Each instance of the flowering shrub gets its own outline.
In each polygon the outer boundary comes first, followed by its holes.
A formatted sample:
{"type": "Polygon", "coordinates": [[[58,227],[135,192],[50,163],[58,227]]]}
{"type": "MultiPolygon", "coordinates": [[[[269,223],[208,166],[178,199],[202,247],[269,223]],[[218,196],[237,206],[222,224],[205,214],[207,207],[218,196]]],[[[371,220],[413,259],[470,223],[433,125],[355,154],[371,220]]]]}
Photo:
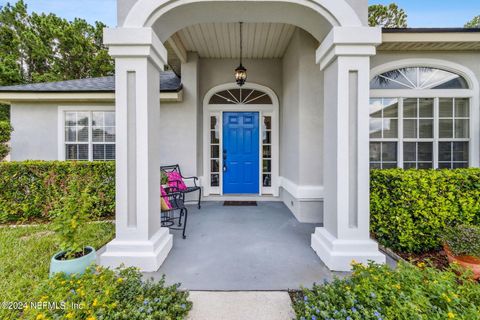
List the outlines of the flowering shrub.
{"type": "Polygon", "coordinates": [[[178,290],[178,285],[165,286],[164,278],[158,282],[149,281],[142,281],[140,272],[133,268],[119,269],[117,272],[97,266],[96,270],[91,269],[81,276],[68,277],[63,274],[57,274],[53,278],[43,281],[34,292],[32,301],[40,305],[45,302],[45,308],[37,308],[27,305],[23,314],[26,319],[85,319],[89,320],[102,319],[123,319],[127,320],[154,319],[176,320],[185,318],[193,304],[187,300],[189,294],[178,290]]]}
{"type": "Polygon", "coordinates": [[[446,243],[452,252],[456,256],[463,256],[463,255],[480,257],[480,227],[476,226],[466,225],[458,225],[456,226],[447,228],[442,236],[442,240],[446,243]]]}
{"type": "Polygon", "coordinates": [[[314,284],[312,290],[304,289],[294,303],[294,308],[298,319],[307,320],[328,319],[357,320],[426,319],[479,319],[480,309],[480,286],[466,275],[458,276],[453,269],[443,272],[427,266],[422,263],[417,266],[405,263],[399,263],[398,267],[394,270],[387,266],[371,264],[367,267],[359,264],[354,264],[352,276],[344,279],[336,279],[332,282],[321,285],[314,284]]]}

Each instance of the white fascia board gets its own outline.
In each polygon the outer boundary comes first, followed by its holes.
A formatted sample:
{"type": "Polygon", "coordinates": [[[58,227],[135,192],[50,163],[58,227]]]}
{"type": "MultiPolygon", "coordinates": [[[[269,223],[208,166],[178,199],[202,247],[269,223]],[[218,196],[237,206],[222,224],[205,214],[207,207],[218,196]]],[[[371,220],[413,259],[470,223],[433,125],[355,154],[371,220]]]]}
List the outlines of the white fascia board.
{"type": "Polygon", "coordinates": [[[480,42],[480,33],[474,32],[449,32],[427,33],[411,33],[408,32],[404,33],[383,33],[382,38],[382,43],[391,43],[402,42],[415,43],[436,42],[440,43],[459,42],[480,42]]]}
{"type": "MultiPolygon", "coordinates": [[[[46,92],[0,92],[0,103],[9,104],[16,102],[51,102],[55,101],[68,102],[115,102],[115,93],[111,92],[101,93],[69,93],[67,92],[63,93],[54,92],[50,93],[46,92]]],[[[176,92],[164,92],[160,93],[160,102],[181,102],[183,99],[183,90],[176,92]]]]}

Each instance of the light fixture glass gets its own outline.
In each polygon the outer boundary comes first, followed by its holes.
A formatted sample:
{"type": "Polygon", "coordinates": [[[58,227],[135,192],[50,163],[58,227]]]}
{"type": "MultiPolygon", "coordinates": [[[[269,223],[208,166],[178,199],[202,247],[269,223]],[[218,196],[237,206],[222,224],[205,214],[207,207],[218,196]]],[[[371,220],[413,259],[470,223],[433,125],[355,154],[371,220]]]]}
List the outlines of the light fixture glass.
{"type": "Polygon", "coordinates": [[[247,69],[242,65],[243,51],[243,29],[242,31],[243,22],[239,22],[240,28],[240,64],[235,70],[235,78],[236,82],[239,86],[243,86],[245,83],[247,79],[247,69]]]}

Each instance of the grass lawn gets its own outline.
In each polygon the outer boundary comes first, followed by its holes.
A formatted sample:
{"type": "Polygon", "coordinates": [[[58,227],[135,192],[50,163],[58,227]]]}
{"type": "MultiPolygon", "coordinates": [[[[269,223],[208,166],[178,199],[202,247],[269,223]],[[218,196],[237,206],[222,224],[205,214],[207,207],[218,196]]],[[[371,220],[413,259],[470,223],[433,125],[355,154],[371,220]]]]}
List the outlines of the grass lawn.
{"type": "MultiPolygon", "coordinates": [[[[59,251],[56,241],[56,237],[52,229],[52,225],[46,225],[19,227],[15,228],[11,227],[0,227],[0,303],[5,302],[30,302],[29,293],[33,291],[37,283],[41,280],[48,278],[50,260],[54,253],[59,251]]],[[[101,247],[114,238],[114,225],[107,222],[100,222],[85,225],[82,231],[82,242],[86,245],[90,245],[97,249],[101,247]]],[[[0,308],[0,319],[17,319],[19,314],[0,308]]]]}

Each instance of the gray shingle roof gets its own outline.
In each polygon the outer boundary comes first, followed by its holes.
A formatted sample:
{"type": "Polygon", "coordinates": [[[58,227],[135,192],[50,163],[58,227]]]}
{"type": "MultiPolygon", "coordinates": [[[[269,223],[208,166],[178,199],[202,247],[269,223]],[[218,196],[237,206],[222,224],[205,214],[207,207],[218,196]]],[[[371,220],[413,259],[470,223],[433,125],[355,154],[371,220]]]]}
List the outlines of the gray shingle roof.
{"type": "MultiPolygon", "coordinates": [[[[0,86],[0,92],[115,92],[115,76],[106,76],[108,77],[92,78],[55,82],[8,86],[0,86]]],[[[160,92],[179,92],[182,88],[181,80],[173,71],[167,71],[165,72],[161,72],[160,77],[160,92]]]]}

